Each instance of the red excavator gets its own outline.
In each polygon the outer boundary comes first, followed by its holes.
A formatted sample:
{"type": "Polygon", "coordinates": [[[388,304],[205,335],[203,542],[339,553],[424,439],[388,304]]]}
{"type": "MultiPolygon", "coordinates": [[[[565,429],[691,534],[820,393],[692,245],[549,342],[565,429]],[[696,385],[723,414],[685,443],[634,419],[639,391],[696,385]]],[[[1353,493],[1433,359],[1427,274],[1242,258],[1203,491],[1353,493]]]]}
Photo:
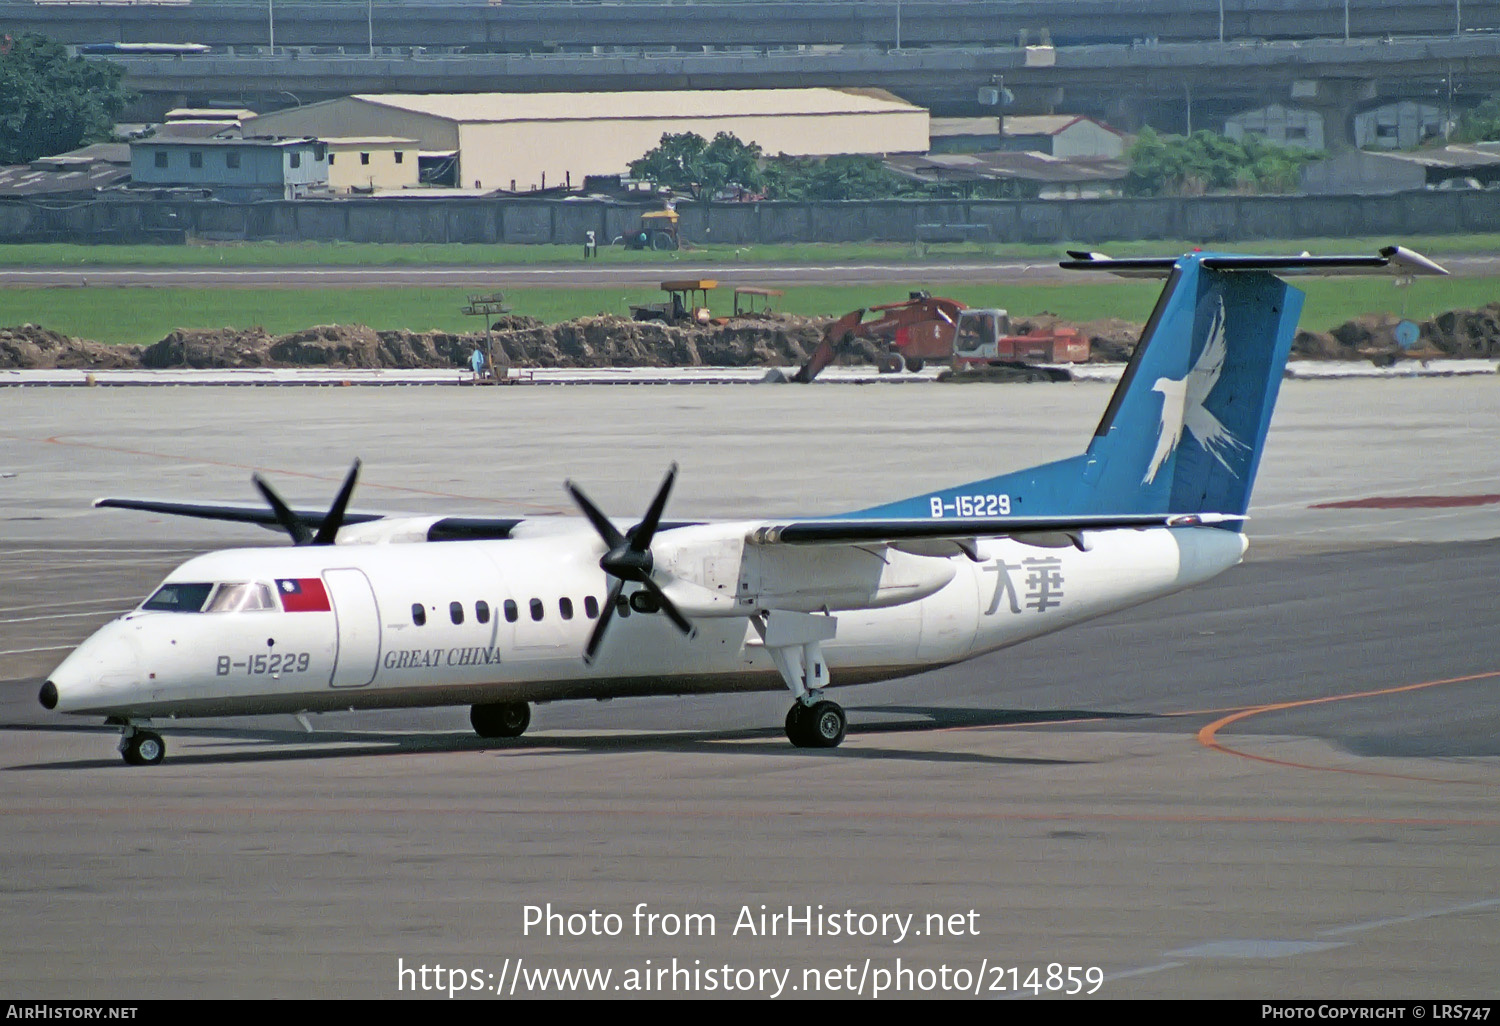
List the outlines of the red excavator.
{"type": "Polygon", "coordinates": [[[1062,328],[1011,336],[1007,311],[998,309],[971,309],[952,299],[934,297],[925,292],[912,292],[908,300],[868,308],[878,317],[865,321],[866,309],[853,310],[829,325],[814,352],[790,380],[809,383],[856,339],[883,340],[889,348],[877,361],[880,372],[920,371],[928,360],[944,360],[956,369],[987,365],[1025,368],[1048,380],[1068,380],[1067,372],[1041,364],[1088,361],[1090,343],[1073,329],[1062,328]]]}

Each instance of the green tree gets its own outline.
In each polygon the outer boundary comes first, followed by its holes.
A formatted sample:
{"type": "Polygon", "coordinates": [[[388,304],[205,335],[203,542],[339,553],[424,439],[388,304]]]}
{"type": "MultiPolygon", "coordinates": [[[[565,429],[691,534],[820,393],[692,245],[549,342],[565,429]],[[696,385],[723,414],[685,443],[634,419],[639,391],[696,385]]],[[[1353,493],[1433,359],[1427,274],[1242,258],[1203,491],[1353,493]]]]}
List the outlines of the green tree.
{"type": "Polygon", "coordinates": [[[1213,191],[1260,192],[1288,192],[1297,189],[1304,163],[1323,158],[1321,153],[1297,147],[1281,146],[1251,134],[1238,141],[1204,130],[1187,137],[1159,135],[1148,127],[1142,130],[1127,154],[1130,164],[1123,188],[1128,195],[1199,195],[1213,191]]]}
{"type": "Polygon", "coordinates": [[[724,189],[737,186],[754,192],[762,186],[762,176],[759,163],[763,152],[757,144],[746,144],[730,133],[719,132],[710,143],[694,132],[664,134],[657,146],[629,165],[633,176],[678,191],[710,196],[724,189]]]}
{"type": "Polygon", "coordinates": [[[720,131],[704,150],[699,165],[701,190],[709,196],[734,186],[755,193],[765,186],[760,164],[762,156],[761,146],[754,143],[746,144],[731,134],[720,131]]]}
{"type": "Polygon", "coordinates": [[[628,165],[633,177],[684,192],[695,190],[700,176],[700,162],[707,143],[703,137],[693,132],[663,134],[659,145],[628,165]]]}
{"type": "Polygon", "coordinates": [[[1500,140],[1500,97],[1492,96],[1478,106],[1463,113],[1460,118],[1453,137],[1457,142],[1475,142],[1500,140]]]}
{"type": "Polygon", "coordinates": [[[766,195],[776,199],[803,200],[832,200],[879,199],[922,194],[923,189],[887,169],[879,158],[865,155],[837,155],[821,159],[780,157],[766,168],[766,195]]]}
{"type": "Polygon", "coordinates": [[[16,164],[71,150],[85,143],[109,139],[116,119],[133,97],[121,87],[123,70],[116,64],[68,56],[63,46],[37,34],[22,34],[9,41],[8,49],[0,45],[0,164],[16,164]]]}

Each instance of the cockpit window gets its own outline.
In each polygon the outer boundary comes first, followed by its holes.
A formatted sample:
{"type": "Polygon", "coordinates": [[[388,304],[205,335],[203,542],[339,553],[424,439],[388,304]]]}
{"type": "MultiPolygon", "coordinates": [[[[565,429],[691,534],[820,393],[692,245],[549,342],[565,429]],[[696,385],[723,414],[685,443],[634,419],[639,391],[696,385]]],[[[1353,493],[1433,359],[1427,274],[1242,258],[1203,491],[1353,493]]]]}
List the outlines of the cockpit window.
{"type": "Polygon", "coordinates": [[[187,612],[194,613],[201,611],[214,585],[210,583],[174,583],[163,584],[142,606],[142,610],[157,611],[187,612]]]}
{"type": "Polygon", "coordinates": [[[275,610],[277,606],[271,590],[268,584],[257,582],[251,583],[226,583],[219,586],[209,603],[206,612],[233,612],[263,610],[275,610]]]}

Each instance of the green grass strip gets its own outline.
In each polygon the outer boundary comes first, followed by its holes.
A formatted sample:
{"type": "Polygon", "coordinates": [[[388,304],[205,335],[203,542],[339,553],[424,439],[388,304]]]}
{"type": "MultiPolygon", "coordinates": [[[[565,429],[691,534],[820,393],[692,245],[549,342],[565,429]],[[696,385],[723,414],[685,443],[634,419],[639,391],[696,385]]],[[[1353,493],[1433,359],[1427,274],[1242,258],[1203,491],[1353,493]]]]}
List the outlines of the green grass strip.
{"type": "MultiPolygon", "coordinates": [[[[481,330],[483,321],[461,314],[466,290],[416,287],[319,289],[276,288],[21,287],[0,289],[0,326],[33,323],[71,335],[112,343],[150,344],[177,328],[261,327],[278,335],[320,324],[366,324],[377,329],[468,331],[481,330]]],[[[1020,285],[925,284],[918,279],[907,285],[796,286],[787,288],[779,310],[811,316],[835,316],[855,308],[902,300],[910,289],[925,287],[974,307],[1004,307],[1017,317],[1047,312],[1076,322],[1115,317],[1143,323],[1159,290],[1159,283],[1122,281],[1020,285]]],[[[1300,281],[1308,296],[1302,326],[1324,330],[1362,314],[1394,313],[1422,321],[1446,310],[1478,307],[1500,300],[1500,277],[1425,279],[1403,288],[1382,277],[1300,281]]],[[[506,299],[515,311],[553,322],[601,312],[628,315],[629,304],[660,301],[661,293],[648,288],[507,288],[506,299]]],[[[724,295],[716,312],[728,312],[729,295],[724,295]]]]}

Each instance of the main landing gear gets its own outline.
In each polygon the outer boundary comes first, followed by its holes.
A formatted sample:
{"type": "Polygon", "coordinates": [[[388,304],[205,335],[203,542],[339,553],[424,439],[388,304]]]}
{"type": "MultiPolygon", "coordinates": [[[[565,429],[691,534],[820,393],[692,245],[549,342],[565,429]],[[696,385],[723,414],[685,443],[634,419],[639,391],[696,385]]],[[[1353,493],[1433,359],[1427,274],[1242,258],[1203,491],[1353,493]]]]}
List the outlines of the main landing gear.
{"type": "Polygon", "coordinates": [[[529,726],[530,716],[529,705],[523,701],[510,703],[478,704],[471,707],[471,723],[477,735],[484,738],[520,737],[529,726]]]}
{"type": "Polygon", "coordinates": [[[786,718],[786,736],[796,746],[802,748],[833,748],[838,746],[845,737],[847,726],[846,714],[837,703],[822,699],[809,706],[799,700],[790,709],[786,718]]]}
{"type": "Polygon", "coordinates": [[[160,735],[152,731],[141,729],[133,724],[127,723],[122,726],[122,734],[118,747],[124,761],[130,765],[157,765],[163,760],[165,753],[165,744],[160,735]]]}
{"type": "Polygon", "coordinates": [[[846,714],[838,704],[824,699],[822,689],[829,684],[828,666],[820,644],[835,637],[837,620],[831,616],[774,610],[752,616],[751,622],[795,700],[787,715],[785,725],[787,738],[798,748],[835,748],[844,740],[847,728],[846,714]]]}

